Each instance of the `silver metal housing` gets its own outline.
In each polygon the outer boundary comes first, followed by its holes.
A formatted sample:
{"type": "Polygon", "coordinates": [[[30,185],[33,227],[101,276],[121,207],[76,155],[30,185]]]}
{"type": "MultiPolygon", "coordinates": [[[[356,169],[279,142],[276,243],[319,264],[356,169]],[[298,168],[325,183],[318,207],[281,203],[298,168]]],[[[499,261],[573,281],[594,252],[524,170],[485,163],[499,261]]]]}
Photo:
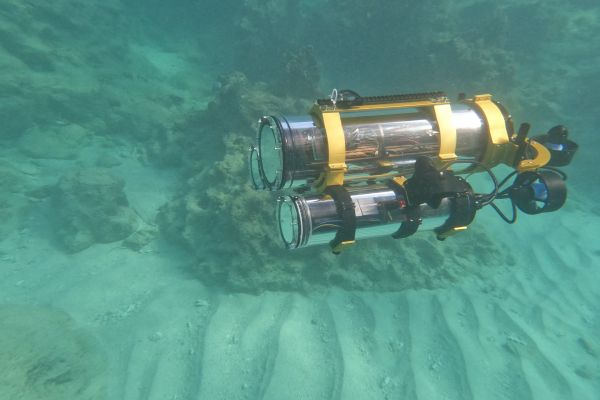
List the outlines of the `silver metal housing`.
{"type": "MultiPolygon", "coordinates": [[[[417,157],[423,155],[434,157],[439,154],[440,144],[440,133],[435,118],[424,110],[408,108],[384,112],[362,112],[340,113],[345,137],[346,154],[345,161],[348,167],[346,177],[350,179],[354,176],[381,173],[382,163],[391,163],[397,174],[408,175],[414,173],[414,164],[417,157]]],[[[254,181],[255,188],[274,191],[310,185],[326,168],[328,155],[326,134],[310,116],[293,117],[281,116],[267,116],[260,119],[256,145],[251,150],[250,173],[253,179],[260,178],[260,183],[254,181]]],[[[476,110],[465,104],[452,105],[452,118],[457,136],[456,154],[461,158],[477,160],[484,154],[488,135],[484,122],[476,110]]]]}
{"type": "MultiPolygon", "coordinates": [[[[305,196],[281,196],[278,200],[278,208],[277,218],[281,236],[286,248],[292,249],[329,243],[335,236],[342,222],[338,215],[334,201],[329,197],[320,195],[305,196]]],[[[350,193],[351,198],[354,204],[357,224],[355,239],[371,238],[391,235],[399,229],[401,223],[405,221],[407,216],[406,202],[403,196],[388,188],[381,187],[377,188],[363,188],[350,193]],[[387,212],[395,207],[395,212],[387,212]]],[[[424,204],[420,206],[419,212],[423,220],[419,230],[431,230],[443,224],[450,214],[450,203],[449,199],[443,199],[441,204],[436,210],[424,204]]]]}

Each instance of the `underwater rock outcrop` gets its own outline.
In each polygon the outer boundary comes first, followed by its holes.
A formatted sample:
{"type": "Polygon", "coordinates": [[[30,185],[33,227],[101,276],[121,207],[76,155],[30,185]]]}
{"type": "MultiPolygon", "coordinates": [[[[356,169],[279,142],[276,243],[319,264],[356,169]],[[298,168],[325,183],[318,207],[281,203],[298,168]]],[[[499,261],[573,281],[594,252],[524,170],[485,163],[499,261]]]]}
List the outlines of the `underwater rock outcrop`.
{"type": "Polygon", "coordinates": [[[138,228],[138,217],[130,207],[123,189],[125,185],[124,180],[111,174],[102,168],[84,168],[62,177],[56,187],[53,199],[53,206],[56,213],[54,217],[55,221],[57,239],[68,252],[78,252],[96,243],[107,243],[125,239],[138,228]]]}

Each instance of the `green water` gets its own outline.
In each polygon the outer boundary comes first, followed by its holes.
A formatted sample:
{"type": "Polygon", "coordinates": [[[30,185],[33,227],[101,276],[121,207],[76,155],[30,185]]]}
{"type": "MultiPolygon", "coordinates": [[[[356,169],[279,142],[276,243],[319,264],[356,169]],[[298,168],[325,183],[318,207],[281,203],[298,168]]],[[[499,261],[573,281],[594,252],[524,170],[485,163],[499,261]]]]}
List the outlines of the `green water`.
{"type": "MultiPolygon", "coordinates": [[[[425,1],[286,0],[52,1],[0,0],[0,400],[24,399],[600,399],[600,292],[596,283],[600,265],[600,214],[597,166],[599,111],[596,98],[600,60],[600,6],[593,0],[425,1]],[[459,94],[491,93],[509,109],[516,124],[530,122],[532,137],[562,123],[580,147],[571,165],[565,167],[569,199],[559,211],[532,216],[520,214],[516,225],[505,225],[489,207],[480,211],[467,231],[440,243],[429,231],[401,240],[386,238],[361,240],[337,257],[325,245],[290,252],[282,248],[275,218],[275,195],[251,189],[246,154],[256,135],[256,120],[266,114],[307,115],[315,98],[326,98],[333,88],[351,89],[363,95],[445,91],[453,102],[459,94]]],[[[473,181],[486,192],[490,184],[475,176],[473,181]]],[[[501,178],[509,168],[495,168],[501,178]]]]}

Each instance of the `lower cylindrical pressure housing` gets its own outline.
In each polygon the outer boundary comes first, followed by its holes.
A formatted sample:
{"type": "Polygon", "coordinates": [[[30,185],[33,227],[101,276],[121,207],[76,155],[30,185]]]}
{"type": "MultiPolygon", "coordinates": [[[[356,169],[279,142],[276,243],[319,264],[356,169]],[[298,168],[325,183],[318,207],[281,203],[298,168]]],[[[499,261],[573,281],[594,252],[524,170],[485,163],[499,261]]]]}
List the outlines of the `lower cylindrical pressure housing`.
{"type": "MultiPolygon", "coordinates": [[[[430,111],[421,107],[371,112],[340,112],[345,144],[345,162],[347,166],[346,177],[381,173],[387,169],[405,175],[411,175],[416,158],[422,155],[437,156],[440,150],[440,127],[430,111]]],[[[250,161],[251,174],[255,188],[271,190],[300,187],[312,183],[328,166],[328,134],[318,119],[309,115],[301,117],[267,116],[260,119],[256,145],[251,148],[250,161]]],[[[479,159],[485,151],[488,135],[484,121],[477,109],[467,104],[452,105],[451,121],[456,131],[456,153],[457,157],[479,159]]]]}
{"type": "MultiPolygon", "coordinates": [[[[435,209],[425,204],[419,206],[417,210],[409,211],[405,196],[401,193],[385,187],[349,190],[354,207],[356,218],[356,239],[376,237],[393,235],[410,216],[417,214],[422,221],[418,230],[432,230],[444,223],[451,213],[451,200],[446,198],[442,200],[441,204],[435,209]]],[[[277,216],[281,237],[286,247],[290,249],[329,243],[336,235],[343,222],[338,213],[334,200],[328,196],[322,195],[304,196],[282,196],[278,198],[277,216]]]]}

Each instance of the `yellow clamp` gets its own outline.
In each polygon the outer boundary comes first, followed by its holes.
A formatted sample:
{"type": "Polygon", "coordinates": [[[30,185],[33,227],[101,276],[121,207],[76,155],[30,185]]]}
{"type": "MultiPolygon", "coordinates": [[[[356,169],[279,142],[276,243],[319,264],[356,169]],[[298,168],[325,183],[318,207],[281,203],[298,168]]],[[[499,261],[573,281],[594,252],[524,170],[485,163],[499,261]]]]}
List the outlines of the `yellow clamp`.
{"type": "Polygon", "coordinates": [[[398,185],[402,187],[403,187],[405,183],[408,179],[404,176],[397,176],[392,178],[392,180],[398,185]]]}
{"type": "Polygon", "coordinates": [[[529,140],[528,143],[536,152],[536,156],[532,159],[527,159],[519,161],[515,168],[520,172],[535,170],[544,166],[550,161],[551,155],[550,151],[543,145],[539,143],[534,140],[529,140]]]}
{"type": "Polygon", "coordinates": [[[437,239],[442,240],[444,240],[449,237],[452,236],[457,233],[460,232],[467,230],[467,226],[460,226],[458,227],[454,227],[448,230],[437,235],[437,239]]]}
{"type": "Polygon", "coordinates": [[[344,181],[344,175],[347,169],[345,161],[346,150],[344,133],[339,112],[323,112],[322,115],[323,126],[326,133],[328,150],[328,164],[325,171],[320,175],[315,184],[317,191],[321,192],[329,186],[336,185],[343,185],[344,181]]]}
{"type": "Polygon", "coordinates": [[[439,132],[440,141],[439,160],[441,164],[446,162],[455,160],[457,157],[455,153],[456,151],[457,139],[456,130],[452,118],[452,110],[450,104],[438,104],[433,106],[434,115],[437,121],[439,132]]]}
{"type": "Polygon", "coordinates": [[[490,94],[475,95],[471,102],[481,111],[488,128],[488,143],[483,156],[480,162],[489,168],[493,167],[502,162],[507,163],[506,157],[510,142],[508,132],[506,126],[506,120],[500,108],[493,102],[490,94]]]}
{"type": "Polygon", "coordinates": [[[333,248],[332,247],[332,251],[334,254],[338,254],[340,253],[345,249],[352,246],[355,242],[355,240],[350,240],[352,241],[343,241],[333,248]]]}

